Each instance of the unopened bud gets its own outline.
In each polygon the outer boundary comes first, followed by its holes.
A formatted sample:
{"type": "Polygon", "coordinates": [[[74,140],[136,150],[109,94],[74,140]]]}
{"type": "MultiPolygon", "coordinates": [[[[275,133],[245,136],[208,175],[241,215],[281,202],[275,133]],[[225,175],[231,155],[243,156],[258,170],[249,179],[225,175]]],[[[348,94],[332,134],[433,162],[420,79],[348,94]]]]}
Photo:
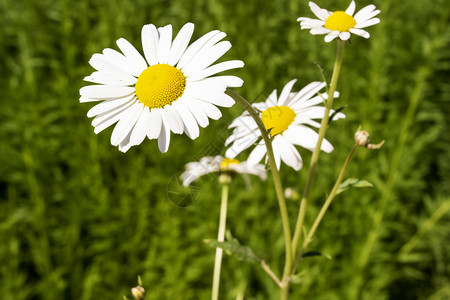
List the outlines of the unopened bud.
{"type": "Polygon", "coordinates": [[[354,137],[356,145],[361,146],[359,147],[364,147],[368,149],[379,149],[383,146],[385,141],[384,140],[377,144],[370,144],[370,140],[369,133],[366,131],[362,130],[358,130],[355,134],[354,137]]]}
{"type": "Polygon", "coordinates": [[[362,147],[366,147],[369,145],[370,141],[369,134],[368,132],[363,130],[360,130],[356,132],[354,136],[355,142],[358,146],[362,147]]]}
{"type": "Polygon", "coordinates": [[[145,291],[143,287],[142,286],[138,286],[131,289],[131,293],[133,296],[135,300],[144,300],[145,298],[145,291]]]}

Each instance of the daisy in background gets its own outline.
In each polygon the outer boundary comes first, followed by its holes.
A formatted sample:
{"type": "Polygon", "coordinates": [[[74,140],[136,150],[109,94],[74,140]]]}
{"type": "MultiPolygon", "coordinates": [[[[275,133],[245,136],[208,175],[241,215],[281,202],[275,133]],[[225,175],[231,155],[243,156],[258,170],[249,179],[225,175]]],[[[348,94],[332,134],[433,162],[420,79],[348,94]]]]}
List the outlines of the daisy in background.
{"type": "Polygon", "coordinates": [[[202,36],[188,47],[195,25],[187,22],[172,41],[172,26],[168,25],[157,29],[153,24],[145,25],[142,29],[142,42],[144,57],[126,40],[122,38],[116,41],[122,53],[108,48],[103,50],[102,54],[94,54],[88,63],[97,70],[83,79],[96,84],[80,88],[80,102],[102,101],[87,112],[88,117],[95,117],[92,122],[96,134],[117,122],[111,136],[111,144],[119,147],[120,151],[125,152],[132,146],[141,144],[145,137],[158,140],[158,145],[161,152],[167,152],[169,145],[171,132],[178,134],[186,133],[192,140],[199,136],[199,126],[206,127],[209,123],[209,118],[216,120],[222,116],[218,107],[231,107],[235,101],[224,93],[227,87],[240,87],[244,82],[236,76],[211,76],[223,71],[243,67],[243,62],[238,60],[227,61],[211,65],[231,48],[230,42],[221,40],[227,35],[217,30],[212,31],[202,36]]]}
{"type": "MultiPolygon", "coordinates": [[[[323,119],[325,107],[316,105],[327,99],[327,93],[315,95],[327,85],[323,82],[312,82],[298,92],[290,92],[297,79],[287,82],[277,100],[277,90],[273,91],[265,102],[251,104],[254,108],[261,112],[260,116],[272,139],[272,143],[276,164],[279,171],[282,161],[295,170],[300,170],[302,166],[302,159],[294,145],[298,145],[311,151],[315,149],[318,139],[318,134],[308,126],[319,128],[320,124],[313,119],[323,119]]],[[[246,149],[257,143],[248,158],[247,162],[252,165],[259,163],[266,155],[266,147],[256,123],[247,111],[234,120],[228,128],[234,128],[232,135],[225,142],[226,147],[231,144],[224,155],[228,158],[233,158],[246,149]]],[[[334,147],[324,138],[320,149],[328,153],[332,151],[334,147]]],[[[345,114],[337,113],[333,119],[345,118],[345,114]]],[[[334,97],[338,97],[339,93],[335,92],[334,97]]],[[[335,112],[330,111],[330,115],[335,112]]]]}
{"type": "Polygon", "coordinates": [[[314,19],[303,17],[298,18],[297,21],[300,21],[301,29],[310,29],[310,33],[314,35],[326,34],[325,41],[329,42],[338,37],[342,40],[348,40],[350,37],[350,33],[356,34],[365,38],[369,38],[370,36],[368,32],[362,29],[379,23],[379,19],[374,17],[380,13],[380,10],[376,10],[375,5],[369,5],[363,8],[354,15],[355,9],[355,3],[353,0],[345,11],[338,11],[332,12],[321,8],[313,2],[309,2],[309,5],[312,11],[319,19],[314,19]]]}
{"type": "Polygon", "coordinates": [[[184,186],[189,186],[192,182],[196,180],[200,177],[212,173],[227,173],[230,175],[234,175],[236,174],[247,175],[247,174],[259,176],[264,181],[267,177],[266,171],[264,165],[258,164],[250,165],[246,162],[241,162],[236,159],[228,159],[221,156],[216,156],[214,157],[209,156],[201,158],[199,162],[191,162],[186,165],[186,171],[180,175],[184,186]]]}

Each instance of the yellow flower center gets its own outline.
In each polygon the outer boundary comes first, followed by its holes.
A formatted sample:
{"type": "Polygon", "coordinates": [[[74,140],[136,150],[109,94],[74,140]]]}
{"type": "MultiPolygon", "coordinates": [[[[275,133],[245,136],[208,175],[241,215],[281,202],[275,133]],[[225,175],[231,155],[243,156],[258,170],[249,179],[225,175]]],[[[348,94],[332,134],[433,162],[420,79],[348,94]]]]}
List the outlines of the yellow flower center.
{"type": "Polygon", "coordinates": [[[325,24],[324,26],[329,29],[335,31],[343,32],[348,31],[356,25],[356,22],[353,17],[343,11],[336,11],[326,19],[325,24]]]}
{"type": "Polygon", "coordinates": [[[232,159],[224,158],[221,163],[220,166],[221,171],[226,171],[229,167],[231,165],[236,164],[240,164],[240,161],[236,159],[232,159]]]}
{"type": "Polygon", "coordinates": [[[138,78],[135,87],[137,97],[139,101],[150,108],[161,108],[168,104],[170,104],[179,98],[184,92],[186,85],[186,78],[180,70],[167,64],[157,64],[149,67],[142,72],[138,78]]]}
{"type": "Polygon", "coordinates": [[[263,112],[261,118],[266,129],[270,132],[271,136],[274,136],[283,132],[291,125],[294,120],[296,116],[295,112],[290,108],[286,106],[274,106],[270,107],[263,112]]]}

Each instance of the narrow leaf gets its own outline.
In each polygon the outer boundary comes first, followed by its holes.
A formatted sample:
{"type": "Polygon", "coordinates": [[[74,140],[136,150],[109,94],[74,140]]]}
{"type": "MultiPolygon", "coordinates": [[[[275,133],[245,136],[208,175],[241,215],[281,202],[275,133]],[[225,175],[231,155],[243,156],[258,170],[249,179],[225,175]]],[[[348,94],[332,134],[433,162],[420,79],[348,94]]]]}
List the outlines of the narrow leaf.
{"type": "Polygon", "coordinates": [[[220,242],[214,239],[205,239],[204,242],[209,246],[213,248],[222,248],[227,254],[235,256],[238,260],[251,262],[253,263],[257,262],[258,263],[263,260],[255,254],[252,249],[246,246],[240,245],[236,240],[224,242],[220,242]]]}
{"type": "Polygon", "coordinates": [[[349,178],[340,184],[340,185],[336,193],[337,194],[339,194],[351,188],[356,188],[373,187],[373,184],[365,180],[353,178],[349,178]]]}

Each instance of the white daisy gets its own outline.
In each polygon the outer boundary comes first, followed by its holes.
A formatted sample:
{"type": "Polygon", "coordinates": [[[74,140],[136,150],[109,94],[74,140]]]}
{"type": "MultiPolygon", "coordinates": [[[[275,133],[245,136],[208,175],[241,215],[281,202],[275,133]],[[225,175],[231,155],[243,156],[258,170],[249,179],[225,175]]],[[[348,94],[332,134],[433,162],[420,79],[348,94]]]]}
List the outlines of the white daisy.
{"type": "Polygon", "coordinates": [[[264,165],[258,164],[250,165],[246,162],[241,162],[236,159],[231,159],[225,158],[221,156],[217,156],[213,157],[208,156],[201,158],[199,162],[191,162],[186,165],[186,170],[181,176],[182,181],[184,186],[187,186],[191,183],[196,180],[200,177],[211,173],[224,172],[234,174],[243,174],[241,175],[249,174],[258,176],[264,181],[267,177],[266,171],[264,165]]]}
{"type": "Polygon", "coordinates": [[[353,16],[355,9],[355,3],[353,0],[345,11],[338,11],[332,12],[321,8],[313,2],[309,2],[309,5],[312,11],[320,20],[304,17],[299,17],[296,21],[300,21],[301,29],[310,29],[310,33],[314,35],[326,34],[325,41],[329,42],[338,37],[342,40],[348,40],[350,37],[350,33],[356,34],[365,38],[369,38],[370,36],[368,32],[362,29],[379,23],[379,18],[373,18],[381,12],[372,4],[363,8],[353,16]]]}
{"type": "MultiPolygon", "coordinates": [[[[272,139],[273,150],[277,168],[280,169],[281,161],[296,170],[302,169],[302,159],[294,145],[298,145],[311,151],[315,149],[318,139],[318,134],[308,126],[319,128],[321,124],[313,120],[323,118],[325,111],[325,107],[316,105],[328,98],[326,94],[315,95],[327,85],[323,82],[312,82],[298,92],[292,94],[291,90],[296,80],[296,78],[287,83],[283,89],[277,100],[277,90],[272,92],[265,102],[251,104],[254,108],[261,112],[260,116],[272,139]]],[[[260,132],[254,119],[250,116],[248,112],[244,112],[241,116],[234,120],[228,128],[234,128],[232,135],[226,140],[225,145],[231,145],[224,155],[228,158],[233,158],[246,149],[257,143],[255,147],[248,157],[248,163],[253,165],[259,163],[266,154],[266,148],[260,132]]],[[[320,149],[328,153],[333,150],[333,146],[324,138],[320,149]]],[[[345,118],[345,114],[337,113],[333,119],[338,119],[345,118]]],[[[339,94],[335,92],[334,97],[336,98],[339,94]]],[[[330,115],[335,112],[331,110],[330,115]]]]}
{"type": "Polygon", "coordinates": [[[88,111],[88,117],[95,117],[92,122],[96,134],[117,122],[111,136],[111,145],[118,146],[120,151],[126,152],[131,146],[138,145],[147,137],[151,139],[158,139],[158,145],[161,152],[167,152],[170,140],[170,132],[181,134],[185,132],[192,140],[199,136],[199,126],[206,127],[209,123],[209,118],[216,120],[221,117],[221,111],[215,106],[230,107],[235,101],[224,93],[227,87],[240,87],[244,82],[236,76],[211,76],[226,70],[243,67],[243,62],[238,60],[227,61],[211,65],[231,48],[229,41],[220,41],[227,35],[217,30],[209,32],[197,40],[188,47],[194,28],[194,24],[186,23],[172,42],[172,26],[168,25],[157,29],[153,24],[145,25],[142,29],[142,45],[145,58],[126,40],[122,38],[116,41],[122,53],[111,49],[104,49],[102,54],[94,54],[88,63],[97,70],[83,80],[97,84],[80,88],[80,102],[103,101],[88,111]]]}

